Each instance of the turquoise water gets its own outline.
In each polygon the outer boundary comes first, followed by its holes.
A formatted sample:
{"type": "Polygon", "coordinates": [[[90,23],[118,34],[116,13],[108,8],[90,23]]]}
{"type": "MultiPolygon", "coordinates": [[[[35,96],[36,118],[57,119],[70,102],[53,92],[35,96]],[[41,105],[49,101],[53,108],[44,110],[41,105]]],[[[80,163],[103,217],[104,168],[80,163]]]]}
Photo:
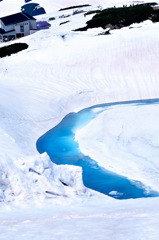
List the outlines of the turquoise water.
{"type": "Polygon", "coordinates": [[[82,167],[83,171],[83,182],[85,186],[89,188],[110,196],[119,199],[139,198],[148,197],[154,197],[159,196],[159,193],[152,190],[146,191],[147,187],[138,181],[131,181],[124,177],[109,171],[102,167],[97,164],[97,162],[92,159],[88,156],[82,154],[79,149],[78,143],[74,141],[76,129],[80,128],[85,125],[99,114],[100,110],[105,112],[108,107],[115,105],[124,104],[143,105],[150,104],[159,103],[158,99],[155,100],[149,100],[128,102],[97,105],[83,110],[77,113],[71,113],[66,116],[58,125],[46,133],[38,139],[37,144],[37,149],[40,153],[47,152],[53,162],[57,164],[66,164],[78,166],[82,167]],[[98,108],[98,112],[95,113],[93,110],[98,108]]]}

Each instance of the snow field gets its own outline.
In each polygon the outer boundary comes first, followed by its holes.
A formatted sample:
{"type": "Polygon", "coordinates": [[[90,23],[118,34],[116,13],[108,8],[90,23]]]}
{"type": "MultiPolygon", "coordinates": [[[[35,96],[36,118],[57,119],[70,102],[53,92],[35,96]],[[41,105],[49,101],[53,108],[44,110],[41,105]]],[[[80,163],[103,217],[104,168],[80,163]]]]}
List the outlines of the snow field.
{"type": "MultiPolygon", "coordinates": [[[[52,27],[46,31],[42,31],[17,41],[26,42],[30,46],[27,50],[0,60],[0,196],[1,205],[0,214],[0,239],[24,239],[29,240],[34,238],[39,240],[50,239],[90,239],[103,240],[108,239],[115,240],[136,239],[157,240],[159,236],[158,227],[158,198],[142,199],[122,201],[118,201],[100,194],[86,190],[81,181],[81,169],[69,166],[57,166],[51,163],[46,154],[40,156],[36,150],[36,141],[40,136],[53,127],[67,114],[97,104],[108,102],[158,97],[158,56],[159,52],[158,37],[159,23],[153,24],[149,21],[139,24],[135,24],[132,29],[125,28],[120,30],[111,31],[111,36],[97,36],[103,29],[94,29],[81,33],[71,31],[73,29],[84,26],[89,17],[84,18],[83,15],[69,16],[70,23],[58,26],[65,19],[58,19],[52,22],[52,27]],[[71,186],[66,186],[61,183],[60,179],[71,186]],[[66,35],[64,39],[60,35],[66,35]],[[26,206],[29,201],[30,207],[26,206]]],[[[158,148],[158,131],[156,127],[158,123],[158,111],[156,106],[151,109],[147,106],[140,108],[134,106],[133,109],[124,107],[113,108],[102,113],[86,127],[80,130],[76,135],[83,153],[89,155],[103,165],[130,178],[138,179],[158,190],[158,148]],[[126,159],[124,165],[121,159],[126,159]],[[136,115],[140,117],[136,120],[136,115]],[[145,121],[143,126],[143,117],[145,121]]],[[[85,1],[67,1],[60,0],[54,3],[50,0],[44,1],[38,1],[43,8],[49,13],[38,18],[47,19],[52,16],[58,16],[63,13],[55,12],[60,8],[78,4],[85,4],[85,1]]],[[[11,14],[19,11],[24,1],[3,0],[0,4],[0,16],[11,14]]],[[[97,5],[102,4],[109,6],[119,4],[123,5],[121,1],[90,1],[86,2],[97,5]]]]}

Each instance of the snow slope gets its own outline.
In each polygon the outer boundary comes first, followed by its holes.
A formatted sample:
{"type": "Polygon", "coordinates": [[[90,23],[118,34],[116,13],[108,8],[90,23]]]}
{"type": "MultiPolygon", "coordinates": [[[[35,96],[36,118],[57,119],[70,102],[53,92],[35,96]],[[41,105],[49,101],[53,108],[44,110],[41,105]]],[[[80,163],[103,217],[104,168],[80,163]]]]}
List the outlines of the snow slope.
{"type": "MultiPolygon", "coordinates": [[[[59,9],[68,7],[72,6],[76,6],[84,4],[88,4],[96,7],[97,6],[99,5],[106,6],[122,5],[126,2],[123,0],[114,0],[113,2],[110,0],[71,0],[63,1],[65,0],[60,0],[52,2],[51,0],[39,0],[31,2],[39,3],[42,8],[43,6],[46,11],[46,13],[48,13],[59,10],[59,9]]],[[[25,1],[23,0],[2,0],[4,1],[0,2],[0,15],[1,17],[15,13],[20,11],[21,7],[21,6],[25,4],[25,1]]],[[[31,3],[30,1],[29,3],[31,3]]]]}
{"type": "MultiPolygon", "coordinates": [[[[83,14],[76,15],[68,17],[69,24],[58,25],[66,20],[58,18],[64,12],[56,12],[59,8],[77,4],[88,3],[95,5],[102,4],[102,1],[66,1],[61,0],[57,2],[39,0],[40,5],[45,8],[48,13],[37,18],[46,20],[51,16],[56,16],[56,21],[51,21],[52,27],[48,30],[42,31],[13,42],[25,42],[29,45],[28,49],[6,58],[0,59],[0,177],[1,201],[6,201],[1,206],[1,239],[8,239],[13,238],[13,230],[17,239],[31,239],[38,236],[38,239],[63,239],[72,238],[77,239],[81,238],[90,239],[87,228],[93,229],[94,239],[106,239],[105,235],[112,239],[158,239],[158,199],[129,200],[122,202],[118,202],[105,196],[90,192],[82,185],[80,168],[62,166],[58,167],[50,162],[46,154],[41,156],[36,151],[36,142],[39,137],[59,122],[66,114],[97,104],[109,102],[138,99],[158,98],[159,87],[158,78],[159,51],[158,36],[159,23],[153,24],[149,21],[139,24],[134,24],[131,29],[127,28],[112,31],[110,36],[98,35],[103,29],[93,29],[86,32],[72,32],[75,28],[84,26],[86,21],[92,16],[84,18],[83,14]],[[39,209],[35,210],[36,222],[32,214],[32,206],[26,210],[27,214],[22,215],[19,210],[7,205],[11,201],[22,207],[27,201],[42,205],[42,217],[38,220],[39,209]],[[55,212],[55,220],[50,216],[47,220],[48,211],[43,207],[50,202],[59,204],[56,212],[56,205],[50,209],[55,212]],[[74,210],[68,205],[66,217],[57,221],[58,211],[63,212],[65,208],[60,206],[65,203],[67,205],[71,200],[74,210]],[[55,223],[56,236],[52,237],[53,233],[51,220],[55,223]],[[82,203],[82,210],[77,203],[79,198],[82,203]],[[42,235],[39,225],[39,220],[41,228],[47,235],[42,235]],[[68,187],[62,184],[60,180],[71,186],[68,187]],[[99,215],[97,205],[101,205],[99,215]],[[80,216],[80,230],[77,234],[78,229],[80,216]],[[61,230],[61,223],[64,227],[61,230]],[[20,221],[18,216],[22,216],[20,221]],[[51,200],[47,201],[49,196],[51,200]]],[[[98,145],[95,149],[81,147],[82,151],[86,151],[102,164],[106,151],[100,146],[108,143],[110,139],[114,144],[121,128],[120,121],[118,129],[114,128],[116,124],[116,116],[120,117],[123,124],[127,124],[132,119],[125,117],[124,109],[118,108],[102,114],[87,127],[83,129],[79,138],[80,144],[93,146],[98,145]],[[113,125],[114,137],[109,134],[108,138],[100,133],[108,131],[113,125]],[[93,126],[93,132],[85,138],[90,130],[93,126]],[[105,121],[110,124],[106,126],[105,121]]],[[[153,186],[158,173],[143,171],[140,164],[135,157],[135,165],[131,161],[131,167],[135,170],[134,177],[148,182],[153,186]],[[148,178],[143,177],[144,172],[148,173],[148,178]]],[[[16,1],[4,0],[0,4],[0,16],[7,15],[19,11],[24,2],[20,0],[16,1]]],[[[117,157],[111,156],[115,163],[109,167],[131,178],[133,173],[128,171],[128,166],[116,161],[117,157]]],[[[123,135],[133,137],[128,125],[124,125],[123,135]]],[[[122,4],[122,1],[103,1],[106,6],[122,4]]],[[[139,137],[138,132],[141,125],[133,119],[135,125],[135,137],[139,137]]],[[[139,114],[139,108],[133,113],[131,109],[127,109],[131,117],[134,113],[139,114]]],[[[142,113],[146,118],[149,111],[143,109],[142,113]]],[[[144,161],[146,169],[153,166],[144,161]]],[[[115,154],[122,154],[120,148],[115,154]]],[[[154,113],[152,120],[159,116],[154,113]]],[[[109,154],[114,154],[115,146],[109,154]]],[[[66,12],[72,15],[72,10],[66,12]]],[[[11,43],[3,43],[2,46],[11,43]]],[[[155,142],[159,141],[156,136],[155,142]]],[[[156,162],[156,170],[158,166],[156,162]]]]}

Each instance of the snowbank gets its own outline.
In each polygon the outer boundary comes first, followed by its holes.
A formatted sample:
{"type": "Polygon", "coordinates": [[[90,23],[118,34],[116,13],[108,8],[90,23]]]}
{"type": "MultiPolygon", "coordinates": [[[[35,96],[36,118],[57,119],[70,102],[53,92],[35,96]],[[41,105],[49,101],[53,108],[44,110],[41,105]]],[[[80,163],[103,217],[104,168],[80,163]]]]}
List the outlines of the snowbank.
{"type": "Polygon", "coordinates": [[[47,155],[48,154],[44,154],[26,158],[14,158],[3,161],[2,158],[0,165],[0,202],[13,202],[17,203],[21,202],[22,205],[27,202],[31,201],[37,203],[47,199],[52,199],[52,202],[58,198],[59,203],[61,201],[60,197],[68,198],[73,198],[77,196],[91,196],[90,192],[84,187],[82,180],[82,169],[79,167],[70,166],[66,165],[64,166],[62,165],[58,166],[52,163],[47,155]]]}

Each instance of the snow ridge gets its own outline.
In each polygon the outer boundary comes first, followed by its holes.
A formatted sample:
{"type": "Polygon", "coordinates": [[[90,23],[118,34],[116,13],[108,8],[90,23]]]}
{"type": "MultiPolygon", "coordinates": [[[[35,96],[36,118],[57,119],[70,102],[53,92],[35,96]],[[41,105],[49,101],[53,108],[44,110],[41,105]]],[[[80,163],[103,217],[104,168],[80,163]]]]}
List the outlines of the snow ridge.
{"type": "Polygon", "coordinates": [[[82,180],[82,171],[80,167],[68,166],[64,166],[62,165],[58,166],[51,162],[49,158],[46,153],[32,157],[20,158],[8,161],[9,164],[5,164],[5,163],[1,161],[0,166],[0,202],[20,202],[23,204],[24,201],[27,202],[31,200],[33,202],[41,202],[46,199],[55,199],[61,197],[69,197],[73,198],[77,196],[90,196],[89,190],[84,187],[82,180]]]}

